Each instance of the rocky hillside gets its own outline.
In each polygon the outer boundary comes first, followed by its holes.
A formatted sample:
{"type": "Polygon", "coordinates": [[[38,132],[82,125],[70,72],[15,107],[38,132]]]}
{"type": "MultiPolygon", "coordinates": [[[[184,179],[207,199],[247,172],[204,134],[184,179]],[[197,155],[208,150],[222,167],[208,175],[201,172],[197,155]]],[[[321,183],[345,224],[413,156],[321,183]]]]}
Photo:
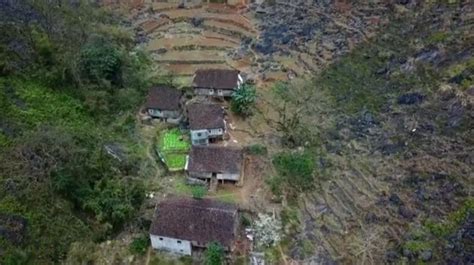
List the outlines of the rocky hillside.
{"type": "MultiPolygon", "coordinates": [[[[281,102],[275,101],[275,108],[284,105],[286,112],[295,111],[297,135],[290,135],[292,141],[286,143],[287,148],[304,148],[313,153],[316,165],[313,191],[290,201],[281,214],[286,223],[287,241],[283,243],[285,256],[277,255],[276,260],[290,260],[305,264],[367,264],[428,262],[447,264],[468,264],[473,262],[472,249],[472,234],[468,230],[472,227],[473,155],[473,59],[472,36],[473,8],[469,3],[443,4],[423,4],[413,1],[365,6],[356,4],[346,10],[348,28],[336,22],[341,20],[337,5],[303,1],[294,7],[275,1],[256,10],[261,13],[262,40],[254,46],[266,59],[278,61],[281,54],[298,52],[307,54],[313,61],[320,61],[319,53],[331,54],[332,64],[319,63],[311,81],[291,82],[276,90],[281,96],[281,102]],[[362,11],[380,15],[377,21],[383,21],[374,32],[370,33],[370,23],[357,17],[362,11]],[[314,10],[325,10],[322,15],[308,19],[298,19],[297,10],[303,5],[309,14],[314,10]],[[317,43],[316,52],[310,53],[306,44],[317,43]],[[308,32],[302,31],[306,22],[317,26],[307,26],[308,32]],[[352,38],[359,39],[360,43],[350,42],[352,38]],[[291,36],[287,44],[283,36],[291,36]]],[[[284,140],[289,132],[281,131],[284,140]]]]}

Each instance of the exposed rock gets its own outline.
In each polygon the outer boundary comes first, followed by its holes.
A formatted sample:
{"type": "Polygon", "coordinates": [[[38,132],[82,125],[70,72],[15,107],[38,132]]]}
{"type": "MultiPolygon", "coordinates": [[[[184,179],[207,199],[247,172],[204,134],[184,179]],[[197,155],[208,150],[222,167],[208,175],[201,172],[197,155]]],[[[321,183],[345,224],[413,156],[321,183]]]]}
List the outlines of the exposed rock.
{"type": "Polygon", "coordinates": [[[111,144],[106,144],[105,143],[104,148],[109,155],[121,162],[125,160],[126,158],[126,154],[123,148],[120,144],[116,143],[109,143],[111,144]]]}
{"type": "Polygon", "coordinates": [[[26,219],[20,216],[16,215],[12,215],[0,213],[0,237],[16,245],[21,244],[25,238],[26,235],[27,221],[26,219]]]}
{"type": "Polygon", "coordinates": [[[410,3],[411,0],[397,0],[397,3],[402,5],[406,5],[410,3]]]}
{"type": "Polygon", "coordinates": [[[395,251],[391,250],[385,253],[385,259],[388,263],[392,263],[398,260],[399,258],[399,253],[395,251]]]}
{"type": "Polygon", "coordinates": [[[403,256],[408,258],[412,258],[414,257],[414,253],[408,249],[406,248],[404,248],[403,251],[403,256]]]}
{"type": "Polygon", "coordinates": [[[422,102],[425,96],[415,92],[416,93],[411,93],[405,94],[399,97],[397,101],[398,104],[405,105],[409,105],[418,104],[422,102]]]}
{"type": "Polygon", "coordinates": [[[193,17],[191,20],[191,24],[195,27],[197,27],[201,26],[204,21],[205,20],[201,17],[193,17]]]}
{"type": "Polygon", "coordinates": [[[431,260],[433,255],[433,254],[432,250],[426,250],[422,252],[421,251],[420,258],[423,259],[421,260],[426,262],[431,260]]]}
{"type": "Polygon", "coordinates": [[[428,50],[422,51],[416,55],[415,56],[415,62],[420,62],[433,64],[434,65],[438,65],[443,59],[443,57],[440,51],[436,49],[432,50],[428,50]]]}
{"type": "Polygon", "coordinates": [[[387,156],[395,154],[400,152],[404,149],[405,145],[404,143],[398,142],[400,143],[396,143],[386,144],[381,147],[381,151],[383,155],[387,155],[387,156]]]}
{"type": "Polygon", "coordinates": [[[470,88],[466,90],[466,93],[471,96],[474,96],[474,86],[472,87],[470,87],[470,88]]]}
{"type": "Polygon", "coordinates": [[[389,197],[389,201],[392,202],[390,203],[397,206],[402,205],[403,205],[403,203],[397,194],[393,194],[389,197]]]}
{"type": "Polygon", "coordinates": [[[414,212],[407,207],[403,205],[402,204],[399,208],[399,214],[403,217],[410,220],[414,218],[417,215],[414,212]]]}

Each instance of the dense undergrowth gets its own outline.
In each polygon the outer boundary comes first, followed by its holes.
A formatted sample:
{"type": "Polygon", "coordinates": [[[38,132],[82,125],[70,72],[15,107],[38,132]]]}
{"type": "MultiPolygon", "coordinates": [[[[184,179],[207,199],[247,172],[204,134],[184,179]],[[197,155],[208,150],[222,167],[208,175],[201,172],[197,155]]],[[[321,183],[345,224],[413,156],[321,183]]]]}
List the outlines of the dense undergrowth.
{"type": "Polygon", "coordinates": [[[144,92],[153,80],[150,61],[145,53],[134,48],[133,34],[121,26],[121,19],[85,2],[59,1],[7,1],[0,5],[0,216],[2,222],[0,234],[0,264],[52,264],[64,261],[71,244],[75,242],[100,242],[121,229],[124,224],[134,217],[144,198],[142,160],[145,155],[136,131],[135,113],[143,98],[144,92]]]}

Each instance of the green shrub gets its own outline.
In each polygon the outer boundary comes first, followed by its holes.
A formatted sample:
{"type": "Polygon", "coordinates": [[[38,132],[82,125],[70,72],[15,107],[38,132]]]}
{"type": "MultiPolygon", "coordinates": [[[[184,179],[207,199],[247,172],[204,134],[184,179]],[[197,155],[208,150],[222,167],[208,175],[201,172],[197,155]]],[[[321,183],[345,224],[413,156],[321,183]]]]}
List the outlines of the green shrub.
{"type": "Polygon", "coordinates": [[[242,226],[245,227],[250,227],[251,225],[251,221],[249,217],[245,214],[241,214],[240,221],[242,226]]]}
{"type": "Polygon", "coordinates": [[[283,152],[276,155],[273,159],[273,163],[278,173],[282,180],[275,179],[276,184],[281,181],[286,186],[295,191],[306,191],[311,189],[314,185],[313,180],[314,162],[312,157],[309,153],[289,152],[283,152]]]}
{"type": "Polygon", "coordinates": [[[284,180],[281,176],[273,176],[266,179],[265,178],[265,183],[269,186],[270,190],[274,195],[280,199],[283,194],[283,190],[284,180]]]}
{"type": "Polygon", "coordinates": [[[191,190],[192,196],[193,198],[197,199],[201,199],[207,194],[207,190],[206,187],[202,186],[199,186],[195,185],[197,186],[192,186],[191,190]]]}
{"type": "Polygon", "coordinates": [[[254,144],[249,146],[248,146],[247,150],[249,154],[254,155],[267,155],[268,152],[266,146],[258,144],[254,144]]]}
{"type": "Polygon", "coordinates": [[[144,235],[134,239],[131,243],[129,247],[131,253],[137,255],[144,255],[146,252],[150,244],[150,239],[146,236],[144,235]]]}
{"type": "Polygon", "coordinates": [[[252,114],[256,99],[256,90],[255,86],[244,84],[243,86],[232,94],[231,109],[234,112],[240,115],[244,116],[248,116],[252,114]]]}
{"type": "Polygon", "coordinates": [[[279,81],[274,84],[272,88],[273,92],[284,100],[288,99],[287,98],[287,95],[289,88],[288,84],[284,82],[279,81]]]}
{"type": "Polygon", "coordinates": [[[221,245],[217,242],[212,242],[207,246],[207,250],[205,252],[205,264],[208,265],[219,265],[223,264],[224,258],[224,250],[221,245]]]}

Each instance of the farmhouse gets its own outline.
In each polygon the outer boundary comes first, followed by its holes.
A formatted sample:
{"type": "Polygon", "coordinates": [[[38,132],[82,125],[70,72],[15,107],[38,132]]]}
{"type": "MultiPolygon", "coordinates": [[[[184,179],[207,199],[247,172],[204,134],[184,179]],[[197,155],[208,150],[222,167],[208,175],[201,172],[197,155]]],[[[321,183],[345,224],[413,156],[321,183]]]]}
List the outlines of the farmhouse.
{"type": "Polygon", "coordinates": [[[166,86],[157,86],[150,89],[145,106],[148,113],[151,117],[158,118],[166,122],[172,123],[176,124],[180,122],[182,118],[182,92],[174,88],[166,86]]]}
{"type": "Polygon", "coordinates": [[[211,242],[218,242],[228,251],[232,251],[238,227],[238,211],[235,205],[205,199],[175,198],[161,202],[157,206],[154,219],[150,229],[150,238],[153,249],[165,250],[185,255],[192,255],[192,248],[204,248],[211,242]]]}
{"type": "Polygon", "coordinates": [[[243,83],[243,80],[241,76],[239,71],[235,70],[215,69],[201,69],[196,71],[193,81],[192,85],[194,89],[195,94],[199,95],[221,97],[230,97],[234,91],[240,88],[243,83]]]}
{"type": "Polygon", "coordinates": [[[236,182],[240,180],[243,160],[242,150],[240,148],[217,146],[193,146],[187,159],[185,169],[190,177],[201,179],[210,179],[214,178],[218,180],[224,180],[236,182]]]}
{"type": "Polygon", "coordinates": [[[224,118],[224,110],[220,105],[216,104],[206,103],[201,103],[195,102],[187,105],[187,114],[189,122],[189,127],[191,136],[191,140],[193,145],[208,145],[210,140],[212,142],[223,137],[226,130],[226,126],[224,118]]]}

